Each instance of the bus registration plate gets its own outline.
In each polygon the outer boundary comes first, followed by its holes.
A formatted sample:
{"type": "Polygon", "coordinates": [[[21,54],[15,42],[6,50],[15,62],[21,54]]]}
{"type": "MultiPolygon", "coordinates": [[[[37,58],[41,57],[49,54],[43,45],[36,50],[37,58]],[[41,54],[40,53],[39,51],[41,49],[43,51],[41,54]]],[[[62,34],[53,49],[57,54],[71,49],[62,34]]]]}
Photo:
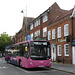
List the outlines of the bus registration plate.
{"type": "Polygon", "coordinates": [[[41,67],[45,67],[43,66],[38,66],[41,67]]]}

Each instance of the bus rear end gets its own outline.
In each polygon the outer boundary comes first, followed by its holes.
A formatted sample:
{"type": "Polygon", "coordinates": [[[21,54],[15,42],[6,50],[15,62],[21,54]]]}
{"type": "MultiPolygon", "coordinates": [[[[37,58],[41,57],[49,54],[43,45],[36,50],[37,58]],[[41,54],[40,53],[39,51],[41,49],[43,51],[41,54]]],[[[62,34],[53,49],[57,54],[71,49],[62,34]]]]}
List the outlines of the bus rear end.
{"type": "Polygon", "coordinates": [[[42,67],[51,67],[51,54],[50,43],[47,41],[31,41],[30,44],[30,55],[29,62],[30,60],[29,64],[29,68],[33,68],[42,67]]]}

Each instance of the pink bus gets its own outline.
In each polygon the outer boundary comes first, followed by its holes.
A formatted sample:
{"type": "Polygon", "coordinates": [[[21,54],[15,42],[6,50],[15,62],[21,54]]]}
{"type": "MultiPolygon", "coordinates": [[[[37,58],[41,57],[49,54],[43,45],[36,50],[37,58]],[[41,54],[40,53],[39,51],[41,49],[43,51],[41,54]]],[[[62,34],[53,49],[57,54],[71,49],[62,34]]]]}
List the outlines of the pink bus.
{"type": "Polygon", "coordinates": [[[6,61],[19,66],[27,68],[31,68],[46,67],[51,67],[51,53],[50,42],[48,41],[25,41],[23,42],[17,43],[6,47],[6,53],[7,51],[5,58],[6,61]]]}

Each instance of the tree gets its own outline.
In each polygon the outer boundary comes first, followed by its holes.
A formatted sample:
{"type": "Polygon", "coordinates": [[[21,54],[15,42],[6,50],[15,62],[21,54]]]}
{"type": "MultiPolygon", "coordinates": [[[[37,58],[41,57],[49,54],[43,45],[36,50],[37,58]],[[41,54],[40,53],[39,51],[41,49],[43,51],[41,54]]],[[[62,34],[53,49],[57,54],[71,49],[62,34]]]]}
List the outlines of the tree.
{"type": "Polygon", "coordinates": [[[4,51],[3,52],[5,51],[5,47],[8,45],[12,44],[11,38],[12,37],[8,36],[8,33],[7,35],[5,31],[4,33],[0,34],[0,51],[4,51]]]}

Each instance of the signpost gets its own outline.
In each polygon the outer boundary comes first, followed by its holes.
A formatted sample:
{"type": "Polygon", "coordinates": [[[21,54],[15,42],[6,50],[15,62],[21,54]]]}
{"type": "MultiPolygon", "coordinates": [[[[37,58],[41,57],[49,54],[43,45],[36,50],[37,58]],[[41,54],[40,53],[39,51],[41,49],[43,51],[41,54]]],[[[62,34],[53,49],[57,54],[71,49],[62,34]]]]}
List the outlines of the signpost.
{"type": "Polygon", "coordinates": [[[75,46],[75,41],[72,41],[72,46],[75,46]]]}
{"type": "Polygon", "coordinates": [[[31,39],[31,35],[27,35],[27,41],[30,41],[31,39]]]}

